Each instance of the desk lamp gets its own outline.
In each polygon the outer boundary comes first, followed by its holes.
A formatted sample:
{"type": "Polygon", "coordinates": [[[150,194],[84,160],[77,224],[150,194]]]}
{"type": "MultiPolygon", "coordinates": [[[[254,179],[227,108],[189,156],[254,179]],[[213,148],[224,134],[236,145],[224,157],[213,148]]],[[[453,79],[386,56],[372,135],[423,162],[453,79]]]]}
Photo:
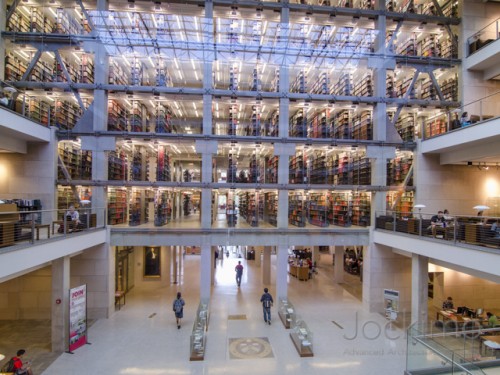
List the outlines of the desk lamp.
{"type": "Polygon", "coordinates": [[[421,217],[421,212],[422,208],[426,208],[426,206],[422,204],[421,204],[414,205],[414,208],[417,208],[419,211],[420,219],[421,217]]]}
{"type": "Polygon", "coordinates": [[[476,205],[478,206],[475,206],[472,208],[479,211],[488,210],[491,208],[489,206],[483,205],[476,205]]]}

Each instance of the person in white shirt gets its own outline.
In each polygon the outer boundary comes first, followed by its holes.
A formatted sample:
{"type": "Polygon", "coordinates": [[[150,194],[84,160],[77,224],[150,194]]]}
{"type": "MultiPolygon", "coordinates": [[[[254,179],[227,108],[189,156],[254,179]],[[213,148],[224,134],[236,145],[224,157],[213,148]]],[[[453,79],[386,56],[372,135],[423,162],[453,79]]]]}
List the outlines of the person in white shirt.
{"type": "Polygon", "coordinates": [[[71,205],[65,215],[67,221],[71,220],[71,224],[69,229],[76,229],[80,223],[79,219],[79,215],[78,211],[76,211],[74,206],[72,205],[71,205]]]}

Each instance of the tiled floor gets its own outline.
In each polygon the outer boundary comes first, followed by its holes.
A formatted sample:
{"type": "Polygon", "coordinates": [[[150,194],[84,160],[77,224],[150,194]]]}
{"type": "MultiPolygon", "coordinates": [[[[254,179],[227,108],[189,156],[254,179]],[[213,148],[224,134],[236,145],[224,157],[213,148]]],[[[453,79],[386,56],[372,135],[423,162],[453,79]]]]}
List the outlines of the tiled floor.
{"type": "MultiPolygon", "coordinates": [[[[97,321],[89,329],[89,339],[92,344],[79,349],[73,354],[63,354],[54,361],[55,356],[49,352],[50,325],[48,321],[0,323],[0,352],[10,355],[11,348],[25,347],[28,351],[28,358],[34,365],[35,374],[53,375],[120,374],[154,375],[185,374],[254,374],[258,375],[277,374],[309,375],[320,374],[367,374],[403,374],[405,366],[406,334],[397,327],[386,327],[386,320],[379,315],[367,313],[361,306],[359,278],[347,274],[345,286],[333,284],[333,268],[330,255],[322,255],[318,275],[306,282],[291,277],[289,281],[289,298],[313,333],[314,358],[300,358],[286,330],[277,316],[277,303],[272,311],[273,322],[271,326],[264,324],[259,299],[262,292],[261,271],[252,261],[242,260],[245,267],[241,289],[236,286],[234,268],[238,259],[233,253],[217,266],[210,309],[211,313],[207,338],[207,348],[204,362],[189,362],[190,334],[198,301],[200,256],[187,255],[184,263],[185,267],[180,285],[150,287],[141,290],[136,288],[128,295],[126,304],[110,318],[97,321]],[[182,292],[187,304],[181,330],[177,329],[170,306],[177,290],[182,292]]],[[[498,369],[487,369],[484,374],[498,374],[498,369]]]]}
{"type": "MultiPolygon", "coordinates": [[[[386,322],[380,315],[367,313],[362,307],[360,301],[342,287],[332,283],[332,273],[331,256],[326,256],[320,266],[318,275],[312,280],[305,282],[290,277],[289,284],[289,297],[313,333],[314,358],[300,358],[286,330],[277,316],[277,303],[272,312],[272,326],[264,324],[259,300],[263,287],[260,274],[261,269],[255,266],[253,261],[242,261],[245,267],[241,289],[236,286],[234,268],[238,260],[233,255],[217,266],[210,309],[211,313],[207,339],[207,348],[204,362],[189,362],[189,346],[190,334],[198,301],[199,275],[199,256],[187,255],[184,263],[185,271],[181,284],[140,290],[136,288],[127,296],[127,304],[109,319],[97,321],[90,329],[89,338],[92,344],[77,350],[73,355],[63,354],[42,374],[148,374],[152,375],[171,374],[301,374],[403,374],[405,360],[404,351],[405,343],[404,333],[395,328],[389,333],[397,339],[388,338],[383,332],[386,322]],[[273,355],[255,359],[231,359],[229,343],[248,338],[268,339],[273,355]],[[171,303],[177,290],[181,290],[186,300],[185,318],[179,331],[175,325],[171,303]],[[248,319],[228,320],[229,315],[244,315],[248,319]]],[[[270,291],[275,294],[273,286],[270,291]]]]}

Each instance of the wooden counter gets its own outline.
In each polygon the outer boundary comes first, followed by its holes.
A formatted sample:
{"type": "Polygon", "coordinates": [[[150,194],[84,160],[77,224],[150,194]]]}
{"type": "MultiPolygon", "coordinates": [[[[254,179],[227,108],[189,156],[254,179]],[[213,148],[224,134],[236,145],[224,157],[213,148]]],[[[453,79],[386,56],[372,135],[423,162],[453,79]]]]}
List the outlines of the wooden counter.
{"type": "Polygon", "coordinates": [[[309,277],[309,267],[307,266],[298,266],[290,263],[289,268],[289,272],[292,276],[296,277],[300,280],[307,281],[309,277]]]}

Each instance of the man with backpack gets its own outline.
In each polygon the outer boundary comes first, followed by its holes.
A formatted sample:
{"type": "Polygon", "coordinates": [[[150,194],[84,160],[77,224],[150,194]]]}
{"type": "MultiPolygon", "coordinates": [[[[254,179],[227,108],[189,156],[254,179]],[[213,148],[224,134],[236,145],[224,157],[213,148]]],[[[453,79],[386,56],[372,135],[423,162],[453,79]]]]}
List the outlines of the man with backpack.
{"type": "Polygon", "coordinates": [[[238,287],[240,286],[241,282],[241,280],[244,266],[241,264],[241,261],[238,261],[238,265],[235,267],[236,275],[236,280],[238,287]]]}
{"type": "Polygon", "coordinates": [[[24,365],[22,361],[22,357],[26,352],[23,348],[17,351],[16,356],[11,358],[7,364],[2,367],[1,372],[9,373],[13,373],[16,375],[32,375],[32,371],[30,367],[30,362],[26,362],[24,365]]]}
{"type": "Polygon", "coordinates": [[[181,320],[183,317],[183,308],[185,304],[185,302],[182,298],[180,292],[177,293],[177,298],[174,300],[173,305],[173,310],[175,314],[177,326],[179,330],[181,326],[181,320]]]}
{"type": "Polygon", "coordinates": [[[264,293],[261,297],[260,301],[263,305],[263,309],[264,321],[270,325],[271,325],[271,307],[273,304],[273,299],[272,295],[268,292],[268,288],[264,288],[264,293]]]}

